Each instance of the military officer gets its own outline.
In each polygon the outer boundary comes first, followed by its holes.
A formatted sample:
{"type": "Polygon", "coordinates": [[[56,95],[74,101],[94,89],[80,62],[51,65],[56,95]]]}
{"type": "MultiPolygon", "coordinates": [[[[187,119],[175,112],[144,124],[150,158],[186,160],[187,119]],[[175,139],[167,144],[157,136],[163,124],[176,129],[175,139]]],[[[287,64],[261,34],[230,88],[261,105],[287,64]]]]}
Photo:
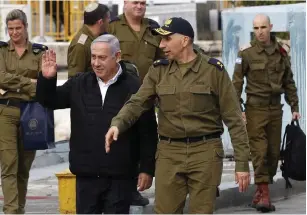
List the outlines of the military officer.
{"type": "Polygon", "coordinates": [[[162,52],[159,48],[159,44],[161,39],[160,36],[154,35],[152,34],[151,30],[160,26],[156,21],[144,17],[146,10],[146,0],[124,0],[124,13],[113,19],[108,27],[108,33],[115,35],[119,39],[121,47],[122,53],[122,59],[129,61],[137,66],[142,81],[147,73],[149,68],[155,60],[163,57],[162,52]]]}
{"type": "Polygon", "coordinates": [[[252,206],[264,212],[275,210],[274,206],[271,204],[270,199],[268,184],[273,183],[273,177],[275,176],[278,164],[281,140],[282,113],[281,94],[285,93],[285,99],[290,106],[293,114],[293,119],[300,118],[298,106],[298,96],[288,55],[283,45],[277,42],[275,37],[270,34],[272,27],[269,17],[265,15],[259,14],[254,18],[253,25],[255,40],[239,52],[236,61],[235,70],[233,76],[233,82],[239,99],[243,104],[243,99],[240,99],[245,76],[247,80],[246,91],[247,95],[246,108],[243,112],[243,118],[246,120],[255,178],[255,184],[257,184],[257,189],[254,197],[252,201],[252,206]]]}
{"type": "Polygon", "coordinates": [[[240,192],[246,191],[250,182],[248,161],[249,153],[248,138],[244,122],[240,114],[240,109],[232,83],[222,63],[214,58],[210,58],[199,52],[193,50],[194,31],[189,22],[181,18],[174,17],[166,21],[164,25],[154,31],[162,36],[160,47],[169,60],[158,60],[150,68],[139,91],[129,100],[116,117],[112,119],[111,127],[106,135],[106,152],[110,151],[110,144],[121,134],[134,124],[142,112],[151,108],[157,97],[159,102],[158,123],[158,129],[160,140],[156,154],[155,191],[155,213],[182,213],[187,193],[190,197],[189,213],[198,213],[202,214],[213,213],[216,197],[216,189],[221,181],[224,154],[222,142],[220,137],[223,132],[223,121],[228,126],[234,147],[236,164],[235,170],[240,192]]]}
{"type": "Polygon", "coordinates": [[[67,55],[68,73],[68,77],[71,77],[79,73],[86,71],[92,71],[91,64],[91,57],[90,46],[93,40],[100,35],[105,32],[110,20],[110,14],[109,9],[106,5],[95,3],[91,3],[85,8],[84,15],[84,24],[82,27],[74,37],[71,42],[69,46],[67,55]]]}
{"type": "Polygon", "coordinates": [[[42,53],[48,47],[38,44],[29,43],[27,29],[28,25],[26,16],[24,12],[20,10],[13,10],[6,16],[6,24],[10,38],[9,42],[0,42],[0,127],[0,151],[1,173],[2,187],[4,198],[3,212],[7,214],[25,213],[25,208],[27,188],[30,168],[35,157],[35,151],[24,151],[22,143],[19,136],[20,104],[21,101],[29,101],[35,96],[36,90],[36,82],[38,75],[41,70],[41,65],[42,53]]]}

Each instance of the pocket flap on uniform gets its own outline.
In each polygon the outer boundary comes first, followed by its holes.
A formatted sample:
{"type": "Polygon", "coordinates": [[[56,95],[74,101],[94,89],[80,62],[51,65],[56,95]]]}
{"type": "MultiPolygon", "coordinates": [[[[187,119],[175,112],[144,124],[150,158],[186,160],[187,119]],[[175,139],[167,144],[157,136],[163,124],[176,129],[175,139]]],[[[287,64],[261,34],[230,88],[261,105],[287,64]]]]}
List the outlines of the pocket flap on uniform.
{"type": "Polygon", "coordinates": [[[174,86],[169,85],[169,86],[167,85],[163,85],[165,86],[158,86],[158,91],[160,95],[168,95],[175,94],[175,91],[176,87],[174,86]]]}
{"type": "Polygon", "coordinates": [[[211,91],[209,86],[201,85],[197,85],[190,87],[190,92],[196,94],[211,94],[211,91]]]}
{"type": "Polygon", "coordinates": [[[147,35],[144,35],[143,39],[148,43],[156,47],[159,47],[159,43],[157,39],[154,38],[156,37],[151,37],[147,35]]]}
{"type": "Polygon", "coordinates": [[[252,70],[263,70],[265,68],[265,64],[263,63],[254,63],[250,64],[251,71],[252,70]]]}

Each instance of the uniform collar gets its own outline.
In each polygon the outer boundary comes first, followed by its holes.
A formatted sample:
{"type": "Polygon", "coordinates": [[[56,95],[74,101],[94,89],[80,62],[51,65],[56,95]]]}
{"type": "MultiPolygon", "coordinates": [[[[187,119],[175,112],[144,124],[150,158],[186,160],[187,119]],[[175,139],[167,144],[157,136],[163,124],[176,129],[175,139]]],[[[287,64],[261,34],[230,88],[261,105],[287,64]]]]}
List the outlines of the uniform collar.
{"type": "MultiPolygon", "coordinates": [[[[201,53],[198,51],[193,50],[197,53],[195,54],[197,54],[196,59],[192,66],[188,69],[191,69],[193,72],[198,73],[202,60],[201,53]]],[[[171,61],[170,66],[169,74],[170,72],[170,74],[175,72],[175,71],[180,68],[179,67],[176,61],[171,61]]]]}
{"type": "MultiPolygon", "coordinates": [[[[12,42],[11,41],[10,39],[8,42],[9,51],[15,51],[15,48],[12,42]]],[[[27,40],[27,45],[25,49],[25,50],[30,51],[32,51],[32,43],[28,41],[27,40]]]]}
{"type": "Polygon", "coordinates": [[[271,35],[271,40],[272,44],[268,47],[267,48],[261,44],[261,43],[256,40],[252,41],[251,44],[256,46],[258,54],[259,53],[263,51],[265,51],[269,54],[273,54],[275,51],[276,50],[278,51],[279,50],[278,43],[275,36],[271,35]]]}
{"type": "Polygon", "coordinates": [[[197,51],[193,50],[197,53],[196,60],[192,66],[191,68],[192,72],[193,70],[196,74],[199,70],[200,66],[202,62],[202,59],[200,51],[197,51]]]}
{"type": "MultiPolygon", "coordinates": [[[[129,27],[129,24],[126,18],[124,13],[118,16],[122,25],[128,25],[129,27]]],[[[150,25],[148,21],[148,19],[142,18],[141,22],[141,26],[151,27],[150,26],[150,25]]]]}
{"type": "Polygon", "coordinates": [[[88,27],[87,25],[86,27],[85,23],[82,27],[81,31],[85,34],[88,35],[91,40],[94,40],[95,38],[91,31],[88,27]]]}
{"type": "Polygon", "coordinates": [[[279,51],[279,47],[278,42],[275,36],[271,36],[271,39],[274,45],[275,50],[279,51]]]}
{"type": "MultiPolygon", "coordinates": [[[[139,38],[136,34],[135,36],[139,39],[143,38],[144,35],[148,27],[149,29],[150,27],[150,25],[148,19],[144,18],[142,18],[141,23],[139,34],[139,38]]],[[[130,26],[125,16],[125,14],[123,14],[119,16],[121,25],[124,25],[129,26],[130,29],[134,32],[130,26]]]]}

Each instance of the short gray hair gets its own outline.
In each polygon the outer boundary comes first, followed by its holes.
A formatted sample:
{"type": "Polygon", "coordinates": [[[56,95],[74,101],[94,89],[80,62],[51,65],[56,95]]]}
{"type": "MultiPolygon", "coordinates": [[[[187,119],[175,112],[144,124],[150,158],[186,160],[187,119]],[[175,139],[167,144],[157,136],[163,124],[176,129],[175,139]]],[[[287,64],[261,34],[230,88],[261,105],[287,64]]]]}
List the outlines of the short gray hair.
{"type": "Polygon", "coordinates": [[[21,20],[25,27],[27,27],[27,19],[26,15],[22,10],[18,9],[13,9],[15,10],[10,11],[7,16],[6,19],[6,24],[7,26],[9,21],[17,20],[21,20]]]}
{"type": "Polygon", "coordinates": [[[98,42],[103,42],[108,43],[111,49],[112,56],[116,56],[114,55],[118,52],[120,52],[120,45],[119,40],[113,35],[109,34],[106,34],[102,35],[96,38],[91,44],[91,49],[93,45],[94,44],[98,42]]]}

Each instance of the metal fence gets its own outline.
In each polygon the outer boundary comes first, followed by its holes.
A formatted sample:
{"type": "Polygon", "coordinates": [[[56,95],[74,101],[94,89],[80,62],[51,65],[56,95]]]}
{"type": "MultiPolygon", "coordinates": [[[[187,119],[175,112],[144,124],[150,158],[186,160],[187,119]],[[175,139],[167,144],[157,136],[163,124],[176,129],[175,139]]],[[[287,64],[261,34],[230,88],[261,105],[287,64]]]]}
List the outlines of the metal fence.
{"type": "Polygon", "coordinates": [[[79,29],[83,23],[83,12],[87,4],[91,2],[98,2],[95,0],[63,1],[57,0],[47,0],[43,1],[44,7],[43,11],[40,10],[40,0],[32,1],[22,0],[20,1],[10,0],[10,4],[23,4],[25,5],[30,4],[31,12],[31,17],[28,17],[29,21],[31,20],[31,27],[32,37],[40,36],[40,28],[42,25],[45,30],[43,35],[52,37],[55,41],[69,41],[79,29]],[[39,17],[41,12],[44,13],[44,20],[41,26],[39,17]]]}
{"type": "MultiPolygon", "coordinates": [[[[40,36],[40,29],[43,25],[44,32],[44,36],[48,36],[57,41],[70,41],[74,35],[80,28],[83,23],[83,13],[85,6],[91,2],[97,2],[113,6],[112,4],[117,4],[122,8],[122,4],[121,0],[50,0],[0,0],[0,5],[2,1],[6,4],[19,4],[28,5],[29,3],[31,17],[28,17],[29,23],[31,19],[31,33],[32,37],[40,36]],[[43,14],[44,20],[41,24],[39,19],[41,11],[43,14]],[[43,10],[40,10],[40,2],[43,2],[43,10]]],[[[148,1],[148,12],[150,11],[151,15],[155,15],[155,13],[160,13],[161,18],[167,18],[171,14],[161,14],[161,11],[166,11],[166,7],[173,7],[180,8],[177,15],[187,17],[196,26],[196,13],[196,7],[193,8],[191,3],[186,9],[187,4],[179,3],[180,2],[184,2],[188,3],[188,1],[182,1],[178,0],[170,1],[169,4],[173,4],[173,6],[169,5],[165,6],[166,2],[162,1],[163,5],[159,6],[164,10],[159,10],[157,11],[155,7],[150,7],[156,4],[160,5],[161,1],[156,0],[148,1]],[[182,11],[185,11],[185,14],[181,14],[182,11]]],[[[232,7],[233,5],[233,1],[212,1],[212,3],[217,5],[220,9],[232,7]]],[[[239,5],[240,0],[238,0],[235,5],[239,5]]],[[[122,10],[120,7],[118,11],[122,10]]],[[[205,21],[206,19],[201,20],[205,21]]]]}

